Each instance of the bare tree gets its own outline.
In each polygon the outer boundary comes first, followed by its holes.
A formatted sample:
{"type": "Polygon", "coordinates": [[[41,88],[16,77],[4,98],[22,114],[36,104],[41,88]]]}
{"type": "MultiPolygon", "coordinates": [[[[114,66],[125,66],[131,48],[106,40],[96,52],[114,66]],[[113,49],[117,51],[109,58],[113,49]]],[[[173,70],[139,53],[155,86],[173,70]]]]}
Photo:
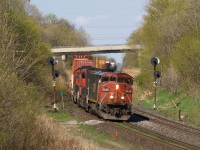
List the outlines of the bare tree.
{"type": "Polygon", "coordinates": [[[168,68],[167,72],[162,75],[162,84],[165,88],[169,90],[174,94],[176,94],[177,88],[178,88],[180,84],[179,80],[179,76],[177,71],[171,64],[170,68],[168,68]]]}

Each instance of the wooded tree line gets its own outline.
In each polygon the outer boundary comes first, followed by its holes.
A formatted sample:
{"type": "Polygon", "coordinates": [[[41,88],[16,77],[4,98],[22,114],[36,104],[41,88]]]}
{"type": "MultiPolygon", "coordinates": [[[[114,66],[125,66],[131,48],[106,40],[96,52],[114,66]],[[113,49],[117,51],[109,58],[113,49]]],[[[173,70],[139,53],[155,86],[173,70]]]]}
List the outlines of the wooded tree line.
{"type": "Polygon", "coordinates": [[[58,18],[56,15],[52,14],[44,15],[44,17],[34,5],[29,5],[27,6],[26,7],[26,11],[28,15],[32,16],[35,21],[41,26],[43,30],[43,34],[45,42],[49,43],[52,47],[63,46],[85,46],[90,44],[89,40],[90,40],[89,36],[85,31],[83,28],[76,29],[74,25],[68,22],[66,19],[62,18],[58,18]]]}
{"type": "Polygon", "coordinates": [[[65,19],[60,19],[53,15],[42,16],[36,8],[32,6],[25,0],[0,0],[0,55],[1,57],[0,62],[1,66],[0,71],[0,149],[48,149],[48,146],[53,144],[56,140],[43,131],[41,131],[41,124],[36,123],[37,117],[41,114],[43,106],[47,93],[51,91],[51,73],[50,68],[47,63],[47,58],[51,55],[50,51],[50,47],[57,46],[81,46],[89,44],[88,36],[83,29],[77,29],[65,19]]]}
{"type": "MultiPolygon", "coordinates": [[[[139,65],[142,69],[142,74],[137,78],[141,82],[149,84],[152,80],[152,74],[153,68],[150,63],[151,56],[156,56],[160,58],[161,62],[159,68],[162,72],[162,85],[166,88],[173,91],[179,86],[192,87],[199,87],[200,83],[200,8],[200,0],[150,0],[146,9],[146,13],[144,17],[144,22],[142,26],[137,30],[133,32],[128,41],[130,45],[137,44],[144,46],[144,50],[139,53],[140,57],[137,56],[136,62],[140,61],[139,65]]],[[[125,56],[128,58],[129,56],[125,56]]]]}

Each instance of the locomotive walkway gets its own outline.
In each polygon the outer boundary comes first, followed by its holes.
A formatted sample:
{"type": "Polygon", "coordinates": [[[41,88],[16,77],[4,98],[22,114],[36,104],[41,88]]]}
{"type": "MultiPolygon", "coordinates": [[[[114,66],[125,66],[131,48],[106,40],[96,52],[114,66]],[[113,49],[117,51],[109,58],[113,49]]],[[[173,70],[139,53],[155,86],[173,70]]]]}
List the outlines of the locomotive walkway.
{"type": "Polygon", "coordinates": [[[106,53],[120,53],[126,51],[126,52],[128,51],[132,51],[141,50],[142,48],[142,46],[140,45],[129,46],[127,45],[107,45],[103,46],[97,46],[81,47],[63,47],[53,48],[51,49],[52,53],[59,55],[74,54],[89,54],[87,53],[91,54],[106,53]]]}

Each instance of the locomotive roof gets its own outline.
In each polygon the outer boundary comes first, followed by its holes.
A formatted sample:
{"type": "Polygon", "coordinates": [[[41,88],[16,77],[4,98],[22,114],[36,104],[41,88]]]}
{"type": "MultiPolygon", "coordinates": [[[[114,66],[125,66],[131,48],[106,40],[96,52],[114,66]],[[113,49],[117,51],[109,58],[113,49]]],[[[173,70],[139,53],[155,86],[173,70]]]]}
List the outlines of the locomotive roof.
{"type": "Polygon", "coordinates": [[[77,68],[75,71],[79,70],[80,68],[80,70],[94,68],[91,66],[84,66],[77,68]]]}
{"type": "MultiPolygon", "coordinates": [[[[99,76],[100,76],[108,74],[108,75],[111,74],[111,75],[114,74],[118,76],[119,75],[124,75],[122,74],[127,75],[132,78],[133,78],[133,77],[126,73],[122,72],[110,72],[103,70],[104,71],[100,70],[99,71],[95,71],[91,73],[96,75],[99,76]]],[[[92,69],[91,68],[91,70],[92,70],[92,69]]]]}
{"type": "Polygon", "coordinates": [[[110,74],[123,75],[123,74],[126,75],[130,76],[132,79],[133,77],[128,74],[124,72],[105,72],[105,74],[110,74]]]}
{"type": "Polygon", "coordinates": [[[107,72],[98,71],[93,72],[91,73],[94,74],[98,76],[100,76],[106,73],[107,72]]]}
{"type": "Polygon", "coordinates": [[[107,74],[125,74],[131,77],[132,79],[133,77],[126,73],[122,72],[111,72],[107,71],[104,69],[99,68],[95,68],[91,66],[83,66],[79,68],[76,70],[81,69],[79,70],[88,69],[90,71],[92,72],[90,73],[97,75],[97,76],[101,76],[107,74]]]}
{"type": "Polygon", "coordinates": [[[81,69],[80,70],[86,69],[90,69],[94,67],[90,66],[83,66],[79,68],[81,69]]]}

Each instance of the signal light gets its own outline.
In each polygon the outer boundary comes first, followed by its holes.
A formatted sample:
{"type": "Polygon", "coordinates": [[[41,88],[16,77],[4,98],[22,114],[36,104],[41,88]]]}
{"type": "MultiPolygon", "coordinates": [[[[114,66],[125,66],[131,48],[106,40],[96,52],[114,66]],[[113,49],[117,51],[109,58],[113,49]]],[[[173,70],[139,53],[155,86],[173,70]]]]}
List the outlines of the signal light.
{"type": "Polygon", "coordinates": [[[48,58],[48,62],[51,66],[52,64],[52,73],[53,79],[59,76],[59,71],[55,70],[54,69],[54,65],[58,63],[58,60],[54,57],[50,57],[48,58]]]}
{"type": "Polygon", "coordinates": [[[154,71],[154,75],[153,73],[155,79],[158,78],[162,77],[161,76],[161,72],[159,71],[154,71]]]}
{"type": "Polygon", "coordinates": [[[150,61],[153,66],[154,64],[154,66],[160,63],[160,62],[159,58],[155,57],[153,57],[150,61]]]}
{"type": "Polygon", "coordinates": [[[53,72],[52,70],[52,75],[54,78],[59,77],[59,71],[55,70],[53,72]]]}
{"type": "Polygon", "coordinates": [[[54,59],[51,57],[48,58],[48,62],[50,65],[54,65],[54,59]]]}
{"type": "Polygon", "coordinates": [[[156,81],[158,77],[159,79],[161,75],[160,71],[156,71],[156,65],[160,63],[160,62],[159,58],[155,57],[153,57],[153,59],[152,57],[150,61],[151,63],[154,67],[154,74],[153,72],[154,80],[155,91],[154,98],[154,110],[156,110],[156,93],[157,81],[156,81]]]}
{"type": "Polygon", "coordinates": [[[48,62],[50,65],[54,65],[58,63],[58,60],[54,57],[50,57],[48,58],[48,62]]]}

